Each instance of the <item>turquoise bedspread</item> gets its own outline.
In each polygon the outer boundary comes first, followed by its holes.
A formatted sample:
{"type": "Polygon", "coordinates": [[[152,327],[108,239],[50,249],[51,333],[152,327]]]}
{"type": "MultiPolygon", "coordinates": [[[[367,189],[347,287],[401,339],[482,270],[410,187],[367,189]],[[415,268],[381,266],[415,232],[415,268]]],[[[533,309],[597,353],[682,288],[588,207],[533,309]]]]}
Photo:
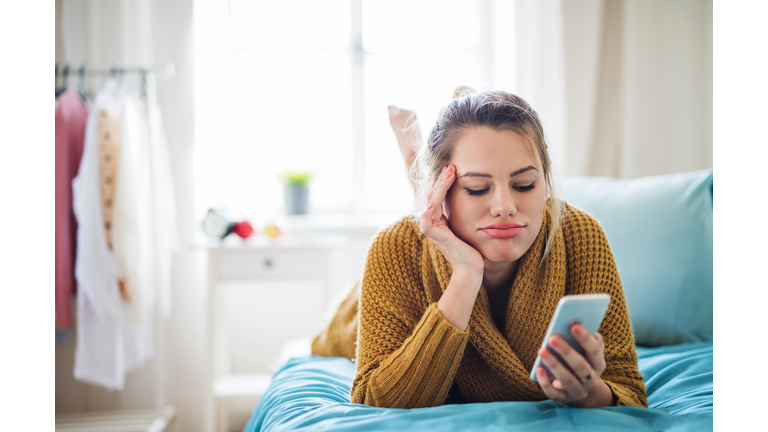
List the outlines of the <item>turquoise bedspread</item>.
{"type": "Polygon", "coordinates": [[[503,402],[454,405],[409,410],[376,408],[350,403],[350,389],[355,366],[348,359],[311,356],[291,359],[276,373],[270,386],[255,408],[244,431],[415,431],[495,431],[534,430],[582,431],[711,431],[713,427],[713,342],[705,342],[654,348],[638,348],[639,368],[645,379],[648,393],[649,408],[615,407],[596,409],[574,409],[553,401],[535,402],[503,402]]]}

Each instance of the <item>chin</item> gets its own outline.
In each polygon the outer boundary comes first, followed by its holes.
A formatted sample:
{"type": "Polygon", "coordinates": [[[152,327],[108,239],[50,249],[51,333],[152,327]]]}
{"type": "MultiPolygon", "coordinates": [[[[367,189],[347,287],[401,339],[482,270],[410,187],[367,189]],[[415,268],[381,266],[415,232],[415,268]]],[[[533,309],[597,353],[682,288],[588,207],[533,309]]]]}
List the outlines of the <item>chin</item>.
{"type": "Polygon", "coordinates": [[[487,261],[499,263],[510,262],[516,261],[524,254],[518,252],[514,246],[499,244],[497,245],[485,245],[479,249],[480,252],[487,261]]]}

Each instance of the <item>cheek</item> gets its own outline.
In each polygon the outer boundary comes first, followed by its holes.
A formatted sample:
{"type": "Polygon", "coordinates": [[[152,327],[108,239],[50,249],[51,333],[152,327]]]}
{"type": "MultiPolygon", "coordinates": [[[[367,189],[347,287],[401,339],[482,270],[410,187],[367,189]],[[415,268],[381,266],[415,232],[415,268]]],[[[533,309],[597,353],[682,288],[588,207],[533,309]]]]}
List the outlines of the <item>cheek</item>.
{"type": "Polygon", "coordinates": [[[528,209],[535,210],[539,209],[543,211],[545,206],[547,197],[547,193],[546,188],[542,187],[538,187],[533,190],[523,194],[522,202],[528,209]]]}
{"type": "Polygon", "coordinates": [[[531,206],[535,209],[539,211],[543,211],[546,204],[546,193],[540,193],[536,195],[538,196],[533,196],[531,202],[531,206]]]}
{"type": "Polygon", "coordinates": [[[539,193],[530,197],[531,198],[527,203],[527,212],[529,217],[535,222],[538,228],[540,225],[543,220],[544,212],[546,205],[546,193],[539,193]]]}
{"type": "Polygon", "coordinates": [[[474,204],[467,199],[468,197],[461,194],[455,193],[451,190],[447,196],[444,205],[444,212],[449,221],[450,228],[456,233],[462,233],[471,228],[467,228],[471,225],[472,220],[477,218],[472,212],[477,210],[478,205],[474,204]]]}

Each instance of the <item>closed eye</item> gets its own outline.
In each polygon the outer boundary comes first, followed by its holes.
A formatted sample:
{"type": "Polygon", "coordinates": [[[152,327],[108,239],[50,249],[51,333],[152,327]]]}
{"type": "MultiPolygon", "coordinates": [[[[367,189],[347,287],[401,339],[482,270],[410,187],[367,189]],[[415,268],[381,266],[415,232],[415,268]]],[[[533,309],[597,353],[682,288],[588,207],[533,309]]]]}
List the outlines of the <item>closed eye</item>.
{"type": "Polygon", "coordinates": [[[535,182],[534,182],[530,184],[531,185],[515,187],[515,189],[521,192],[525,192],[534,189],[535,185],[535,182]]]}
{"type": "Polygon", "coordinates": [[[488,188],[480,190],[475,190],[467,188],[464,189],[469,193],[469,195],[479,196],[477,195],[482,195],[488,191],[490,189],[488,188]]]}

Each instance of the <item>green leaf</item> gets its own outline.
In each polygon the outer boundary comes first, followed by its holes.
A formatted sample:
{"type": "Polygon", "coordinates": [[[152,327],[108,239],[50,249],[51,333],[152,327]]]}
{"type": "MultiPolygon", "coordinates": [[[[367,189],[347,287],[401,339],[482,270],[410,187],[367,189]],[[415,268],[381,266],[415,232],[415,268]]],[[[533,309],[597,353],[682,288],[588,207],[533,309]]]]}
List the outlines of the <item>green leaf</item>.
{"type": "Polygon", "coordinates": [[[301,172],[286,170],[280,174],[281,180],[287,185],[298,186],[302,186],[307,187],[314,175],[312,172],[306,171],[301,172]]]}

